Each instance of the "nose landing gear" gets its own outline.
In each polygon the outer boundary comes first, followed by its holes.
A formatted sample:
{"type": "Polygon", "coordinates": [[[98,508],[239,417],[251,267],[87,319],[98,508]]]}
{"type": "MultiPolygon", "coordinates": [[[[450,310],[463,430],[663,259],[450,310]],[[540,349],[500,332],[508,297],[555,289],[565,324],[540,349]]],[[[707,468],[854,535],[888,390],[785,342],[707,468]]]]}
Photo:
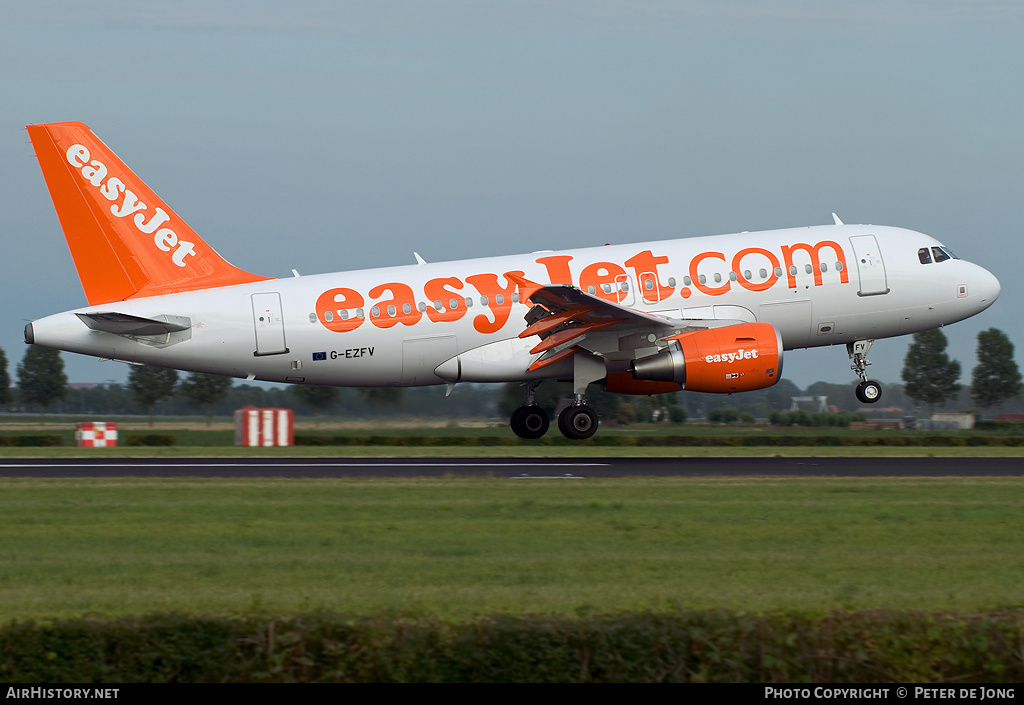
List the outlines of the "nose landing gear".
{"type": "Polygon", "coordinates": [[[854,361],[850,368],[858,375],[861,381],[856,387],[855,392],[857,399],[863,403],[875,403],[881,398],[882,388],[880,382],[866,379],[866,367],[871,364],[866,355],[874,341],[869,339],[846,344],[849,357],[854,361]]]}

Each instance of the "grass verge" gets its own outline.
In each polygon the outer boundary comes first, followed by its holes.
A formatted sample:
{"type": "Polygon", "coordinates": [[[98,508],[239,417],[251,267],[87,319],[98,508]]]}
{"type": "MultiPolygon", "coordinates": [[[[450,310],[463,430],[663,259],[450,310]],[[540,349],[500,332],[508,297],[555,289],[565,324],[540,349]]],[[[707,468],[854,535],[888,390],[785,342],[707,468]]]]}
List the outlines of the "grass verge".
{"type": "Polygon", "coordinates": [[[290,614],[321,609],[357,614],[402,612],[458,618],[481,614],[581,614],[716,608],[753,611],[857,609],[990,610],[1024,605],[1024,564],[1019,549],[1024,533],[1024,478],[863,479],[701,479],[659,478],[534,482],[487,479],[442,478],[406,480],[96,480],[0,479],[0,620],[97,614],[116,616],[157,612],[290,614]]]}

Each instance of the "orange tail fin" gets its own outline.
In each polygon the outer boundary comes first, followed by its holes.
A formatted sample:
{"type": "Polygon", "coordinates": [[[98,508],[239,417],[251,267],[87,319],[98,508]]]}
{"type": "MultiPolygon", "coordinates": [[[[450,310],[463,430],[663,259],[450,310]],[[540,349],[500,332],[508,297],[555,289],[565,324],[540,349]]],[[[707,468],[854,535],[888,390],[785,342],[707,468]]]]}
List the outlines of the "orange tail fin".
{"type": "Polygon", "coordinates": [[[260,281],[268,279],[236,268],[222,258],[187,225],[84,124],[77,121],[26,126],[88,300],[92,305],[127,299],[260,281]]]}

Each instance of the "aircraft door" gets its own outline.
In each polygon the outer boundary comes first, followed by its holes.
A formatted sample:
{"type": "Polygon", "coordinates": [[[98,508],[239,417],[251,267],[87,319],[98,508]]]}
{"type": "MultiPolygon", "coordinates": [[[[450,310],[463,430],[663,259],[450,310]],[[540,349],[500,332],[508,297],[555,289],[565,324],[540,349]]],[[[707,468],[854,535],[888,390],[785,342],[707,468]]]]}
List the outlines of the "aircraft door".
{"type": "Polygon", "coordinates": [[[859,295],[863,296],[887,294],[889,291],[884,264],[881,253],[874,235],[860,235],[849,238],[853,249],[858,271],[860,286],[859,295]]]}
{"type": "Polygon", "coordinates": [[[275,292],[252,294],[252,303],[256,342],[256,350],[253,356],[261,356],[287,353],[289,350],[286,346],[281,302],[279,293],[275,292]]]}

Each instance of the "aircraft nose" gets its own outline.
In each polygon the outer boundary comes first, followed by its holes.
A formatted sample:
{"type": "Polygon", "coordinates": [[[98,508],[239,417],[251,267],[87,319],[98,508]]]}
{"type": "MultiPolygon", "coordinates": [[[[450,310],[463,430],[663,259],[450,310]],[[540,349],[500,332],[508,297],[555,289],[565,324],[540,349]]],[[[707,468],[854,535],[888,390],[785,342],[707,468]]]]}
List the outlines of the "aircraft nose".
{"type": "Polygon", "coordinates": [[[1001,286],[997,278],[987,270],[979,266],[971,284],[973,290],[970,292],[978,302],[982,310],[992,305],[998,297],[1001,291],[1001,286]]]}
{"type": "Polygon", "coordinates": [[[997,278],[988,271],[983,269],[983,275],[981,285],[981,292],[984,300],[989,303],[994,302],[998,297],[1001,291],[1001,286],[997,278]]]}

